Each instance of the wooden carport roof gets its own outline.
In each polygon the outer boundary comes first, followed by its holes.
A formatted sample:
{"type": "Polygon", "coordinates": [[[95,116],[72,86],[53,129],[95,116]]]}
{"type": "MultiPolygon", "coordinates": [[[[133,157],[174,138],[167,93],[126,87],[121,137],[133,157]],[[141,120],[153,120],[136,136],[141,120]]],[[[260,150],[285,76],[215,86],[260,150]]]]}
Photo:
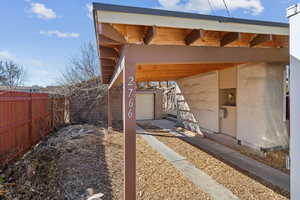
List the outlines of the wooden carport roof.
{"type": "Polygon", "coordinates": [[[111,88],[123,82],[123,101],[122,106],[124,141],[124,200],[136,200],[136,131],[135,102],[136,82],[143,81],[154,81],[173,80],[209,71],[222,69],[249,62],[289,62],[288,41],[289,28],[287,24],[238,19],[211,16],[131,7],[111,5],[95,3],[93,9],[94,18],[98,49],[101,62],[102,82],[109,84],[108,97],[108,127],[112,126],[111,88]]]}
{"type": "MultiPolygon", "coordinates": [[[[163,47],[165,51],[160,51],[161,54],[155,56],[164,57],[171,51],[178,55],[178,62],[144,62],[136,63],[136,81],[157,81],[172,80],[212,70],[221,69],[246,62],[254,61],[288,61],[288,40],[289,28],[288,24],[282,23],[251,20],[186,13],[153,9],[122,6],[94,3],[93,8],[95,28],[101,64],[102,79],[103,83],[111,83],[118,71],[118,64],[121,60],[122,48],[124,51],[124,46],[135,46],[138,53],[142,54],[137,48],[142,47],[144,51],[148,45],[153,50],[152,45],[157,47],[154,49],[159,51],[159,47],[163,47]],[[191,48],[179,48],[184,47],[203,47],[194,49],[205,56],[211,58],[202,60],[190,62],[180,62],[181,55],[186,53],[191,48]],[[218,59],[219,54],[226,55],[231,54],[228,59],[218,59]],[[229,47],[234,47],[236,50],[228,50],[229,47]],[[234,54],[241,59],[232,58],[234,54]],[[271,59],[261,57],[265,55],[271,59]],[[208,56],[208,52],[213,53],[208,56]]],[[[154,55],[149,57],[156,59],[154,55]]]]}

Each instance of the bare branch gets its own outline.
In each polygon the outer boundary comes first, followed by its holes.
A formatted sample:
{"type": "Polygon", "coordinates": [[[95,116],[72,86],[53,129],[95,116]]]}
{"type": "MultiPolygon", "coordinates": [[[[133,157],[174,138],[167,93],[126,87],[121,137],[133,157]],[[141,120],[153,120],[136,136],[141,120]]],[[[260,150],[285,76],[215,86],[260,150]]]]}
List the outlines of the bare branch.
{"type": "Polygon", "coordinates": [[[17,64],[12,61],[0,61],[0,85],[3,86],[7,86],[12,89],[23,84],[25,79],[25,72],[24,68],[20,65],[17,64]]]}

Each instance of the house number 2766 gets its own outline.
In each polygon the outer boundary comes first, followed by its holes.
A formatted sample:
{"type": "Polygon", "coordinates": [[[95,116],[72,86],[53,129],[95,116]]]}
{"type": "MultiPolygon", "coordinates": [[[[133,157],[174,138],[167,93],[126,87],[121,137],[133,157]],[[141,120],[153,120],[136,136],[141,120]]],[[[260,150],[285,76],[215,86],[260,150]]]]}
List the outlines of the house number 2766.
{"type": "Polygon", "coordinates": [[[127,114],[129,119],[132,119],[133,117],[134,105],[135,107],[134,100],[135,102],[133,95],[132,96],[134,89],[135,85],[134,81],[134,77],[133,76],[129,76],[128,87],[128,98],[129,96],[128,107],[129,107],[128,112],[127,114]]]}

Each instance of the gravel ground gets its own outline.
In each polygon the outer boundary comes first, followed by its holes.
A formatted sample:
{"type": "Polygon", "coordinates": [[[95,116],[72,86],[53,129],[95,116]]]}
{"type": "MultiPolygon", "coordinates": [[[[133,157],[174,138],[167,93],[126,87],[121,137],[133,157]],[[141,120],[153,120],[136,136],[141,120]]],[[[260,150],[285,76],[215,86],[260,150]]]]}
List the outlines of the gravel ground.
{"type": "MultiPolygon", "coordinates": [[[[30,200],[59,199],[86,200],[91,194],[98,193],[104,193],[103,200],[120,200],[123,196],[123,134],[117,131],[105,137],[103,128],[85,124],[86,125],[75,125],[66,127],[48,137],[30,152],[25,156],[14,164],[0,170],[0,199],[11,200],[30,200]]],[[[184,177],[167,161],[158,153],[154,150],[139,136],[137,138],[137,193],[138,199],[145,200],[154,200],[158,199],[171,200],[177,199],[200,200],[211,199],[208,195],[184,177]]],[[[287,198],[275,192],[254,179],[249,177],[206,153],[188,144],[177,138],[171,137],[156,137],[183,156],[187,157],[189,161],[229,189],[241,199],[270,199],[274,200],[287,198]]],[[[166,132],[158,131],[157,134],[170,135],[166,132]]]]}
{"type": "MultiPolygon", "coordinates": [[[[206,139],[208,139],[216,143],[226,146],[247,156],[253,159],[270,166],[274,168],[278,169],[287,174],[290,174],[290,170],[286,168],[286,157],[287,157],[289,153],[288,151],[290,150],[279,150],[265,153],[264,156],[258,152],[250,148],[245,146],[241,146],[229,145],[225,142],[220,141],[212,139],[213,138],[206,137],[206,139]]],[[[195,135],[195,133],[183,128],[179,127],[175,130],[180,132],[183,134],[188,134],[195,135]]],[[[157,127],[153,126],[151,127],[151,125],[146,125],[153,129],[160,129],[157,127]]]]}
{"type": "MultiPolygon", "coordinates": [[[[146,200],[163,200],[186,199],[190,200],[193,199],[202,200],[211,199],[207,194],[202,191],[196,186],[190,182],[184,177],[167,161],[161,157],[161,155],[151,148],[139,135],[137,138],[137,199],[146,200]]],[[[119,161],[123,159],[123,135],[116,133],[109,136],[107,142],[108,146],[107,154],[107,158],[110,174],[113,174],[112,180],[113,192],[113,199],[117,200],[122,199],[122,164],[124,163],[119,161]]]]}
{"type": "Polygon", "coordinates": [[[223,185],[230,190],[237,196],[241,199],[254,200],[264,200],[269,199],[276,200],[287,199],[289,198],[288,194],[278,190],[273,190],[263,184],[254,178],[251,178],[247,175],[230,166],[205,152],[185,142],[178,138],[174,137],[163,137],[164,134],[169,136],[172,135],[164,131],[149,129],[148,130],[155,134],[162,136],[156,136],[156,138],[167,145],[178,153],[185,157],[192,163],[197,167],[202,170],[209,175],[219,183],[223,185]]]}
{"type": "MultiPolygon", "coordinates": [[[[60,200],[64,199],[69,200],[85,200],[93,194],[102,193],[104,194],[103,200],[119,200],[123,198],[123,134],[117,131],[106,137],[104,135],[104,129],[94,126],[85,124],[83,125],[74,125],[66,127],[56,133],[51,135],[43,141],[25,156],[13,164],[0,170],[0,199],[9,200],[60,200]]],[[[202,200],[211,199],[208,195],[181,175],[169,162],[165,160],[154,150],[139,136],[137,138],[137,198],[143,200],[161,200],[188,199],[202,200]]]]}

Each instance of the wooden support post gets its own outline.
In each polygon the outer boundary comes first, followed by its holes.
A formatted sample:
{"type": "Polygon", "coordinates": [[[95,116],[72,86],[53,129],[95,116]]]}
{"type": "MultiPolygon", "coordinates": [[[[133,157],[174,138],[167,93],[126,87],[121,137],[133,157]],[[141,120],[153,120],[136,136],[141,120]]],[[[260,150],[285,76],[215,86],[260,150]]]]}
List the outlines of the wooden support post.
{"type": "Polygon", "coordinates": [[[124,196],[124,200],[136,200],[136,93],[135,70],[135,65],[126,63],[123,72],[123,125],[125,145],[125,152],[124,159],[125,163],[124,178],[124,189],[125,191],[124,196]]]}
{"type": "Polygon", "coordinates": [[[33,138],[33,121],[32,108],[33,102],[32,97],[32,93],[30,90],[30,93],[29,98],[30,96],[28,107],[28,118],[29,122],[28,127],[29,137],[30,145],[32,145],[34,143],[33,138]]]}
{"type": "Polygon", "coordinates": [[[111,133],[112,131],[112,100],[111,93],[112,93],[111,89],[108,89],[107,95],[107,99],[108,103],[107,102],[107,107],[108,111],[107,109],[108,123],[108,133],[111,133]]]}
{"type": "Polygon", "coordinates": [[[51,131],[55,130],[54,129],[54,98],[56,97],[52,96],[49,98],[51,103],[50,102],[51,110],[51,131]]]}

